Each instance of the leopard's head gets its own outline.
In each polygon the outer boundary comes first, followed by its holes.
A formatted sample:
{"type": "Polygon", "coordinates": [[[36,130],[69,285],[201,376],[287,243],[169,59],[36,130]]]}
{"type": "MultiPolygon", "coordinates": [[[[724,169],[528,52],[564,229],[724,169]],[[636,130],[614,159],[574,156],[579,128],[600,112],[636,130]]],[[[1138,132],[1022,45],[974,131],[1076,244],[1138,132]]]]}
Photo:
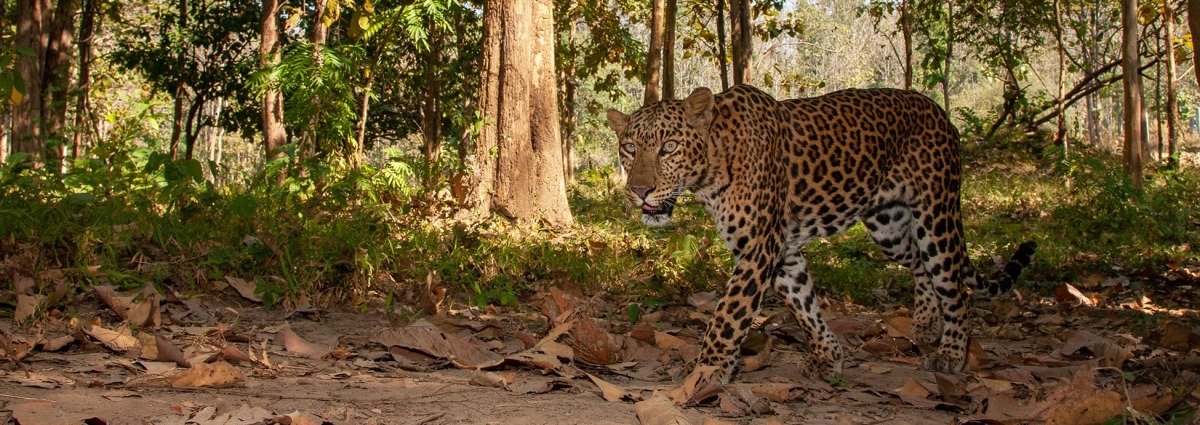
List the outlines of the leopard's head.
{"type": "Polygon", "coordinates": [[[694,188],[704,174],[710,125],[714,117],[715,105],[712,92],[706,88],[697,88],[684,100],[667,100],[645,106],[628,115],[615,110],[608,110],[607,121],[618,137],[621,164],[628,173],[626,194],[632,203],[642,209],[642,222],[648,226],[661,227],[671,224],[670,216],[677,198],[684,190],[694,188]]]}

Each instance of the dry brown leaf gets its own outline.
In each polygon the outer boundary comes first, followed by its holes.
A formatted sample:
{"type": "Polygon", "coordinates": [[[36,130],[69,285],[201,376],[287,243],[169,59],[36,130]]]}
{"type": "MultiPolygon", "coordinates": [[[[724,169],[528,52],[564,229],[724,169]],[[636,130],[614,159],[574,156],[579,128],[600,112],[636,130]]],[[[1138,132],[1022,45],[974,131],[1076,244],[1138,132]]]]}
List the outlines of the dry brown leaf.
{"type": "Polygon", "coordinates": [[[985,417],[1001,421],[1014,421],[1027,418],[1031,410],[1034,406],[1027,402],[1023,402],[1007,394],[998,394],[988,398],[988,404],[984,413],[985,417]]]}
{"type": "Polygon", "coordinates": [[[1069,284],[1063,283],[1055,289],[1055,298],[1062,303],[1077,303],[1086,306],[1095,306],[1096,302],[1081,292],[1080,290],[1069,284]]]}
{"type": "Polygon", "coordinates": [[[517,394],[544,394],[558,388],[569,388],[573,385],[568,380],[561,378],[548,378],[537,376],[524,376],[519,381],[515,380],[514,384],[510,386],[510,390],[517,394]]]}
{"type": "Polygon", "coordinates": [[[1163,323],[1159,332],[1161,336],[1158,340],[1158,345],[1164,348],[1180,351],[1185,351],[1197,346],[1199,342],[1200,338],[1196,338],[1193,329],[1177,320],[1171,320],[1163,323]]]}
{"type": "Polygon", "coordinates": [[[596,320],[589,317],[580,317],[568,332],[568,337],[565,342],[574,349],[576,359],[589,364],[598,365],[604,365],[623,362],[621,346],[616,343],[616,338],[600,325],[596,320]]]}
{"type": "Polygon", "coordinates": [[[508,389],[510,384],[512,384],[515,373],[510,372],[506,373],[487,372],[480,370],[475,370],[469,382],[472,384],[481,386],[508,389]]]}
{"type": "Polygon", "coordinates": [[[565,359],[568,361],[573,361],[574,357],[574,350],[570,347],[564,344],[553,341],[547,341],[535,347],[535,348],[546,354],[555,356],[561,359],[565,359]]]}
{"type": "Polygon", "coordinates": [[[649,322],[641,321],[633,326],[628,334],[631,338],[650,344],[655,343],[655,336],[656,332],[654,328],[649,322]]]}
{"type": "Polygon", "coordinates": [[[778,403],[787,403],[798,397],[804,393],[804,387],[798,384],[784,383],[762,383],[760,384],[751,384],[750,389],[757,395],[778,403]]]}
{"type": "Polygon", "coordinates": [[[132,335],[127,327],[121,326],[118,331],[109,330],[97,325],[84,326],[83,331],[90,336],[103,344],[110,349],[121,353],[140,347],[139,341],[132,335]]]}
{"type": "Polygon", "coordinates": [[[172,343],[167,337],[160,335],[156,335],[154,340],[157,352],[156,360],[173,362],[180,367],[187,368],[191,367],[190,363],[179,348],[172,343]]]}
{"type": "Polygon", "coordinates": [[[53,402],[40,400],[21,403],[11,407],[12,417],[18,424],[25,425],[77,425],[86,419],[83,415],[77,414],[70,414],[62,411],[55,406],[53,402]]]}
{"type": "Polygon", "coordinates": [[[231,386],[243,383],[246,379],[245,374],[239,369],[224,361],[212,363],[201,363],[174,375],[170,381],[172,387],[213,387],[218,388],[231,386]]]}
{"type": "Polygon", "coordinates": [[[903,397],[926,398],[930,395],[930,391],[914,379],[909,378],[902,387],[895,390],[895,392],[903,397]]]}
{"type": "MultiPolygon", "coordinates": [[[[688,296],[687,302],[692,306],[702,310],[716,299],[717,295],[716,292],[708,291],[695,293],[688,296]]],[[[712,309],[712,306],[708,307],[712,309]]]]}
{"type": "Polygon", "coordinates": [[[661,350],[670,350],[681,346],[687,344],[685,340],[676,336],[663,332],[654,332],[654,342],[661,350]]]}
{"type": "Polygon", "coordinates": [[[421,326],[411,325],[397,329],[384,329],[372,335],[371,341],[388,347],[397,346],[421,352],[440,359],[448,360],[458,367],[468,369],[479,369],[497,366],[504,361],[504,357],[490,351],[485,350],[456,336],[445,333],[439,329],[421,326]]]}
{"type": "Polygon", "coordinates": [[[765,415],[774,413],[768,400],[761,397],[754,392],[752,386],[745,384],[735,384],[733,385],[725,386],[721,395],[731,397],[736,399],[736,405],[741,406],[745,406],[747,412],[756,415],[765,415]]]}
{"type": "Polygon", "coordinates": [[[263,301],[260,295],[255,293],[257,288],[257,284],[253,282],[249,282],[243,279],[228,275],[226,274],[225,279],[236,291],[240,295],[248,300],[260,303],[263,301]]]}
{"type": "Polygon", "coordinates": [[[1127,360],[1132,358],[1133,354],[1127,349],[1115,343],[1109,339],[1083,330],[1079,330],[1072,333],[1060,350],[1061,354],[1068,357],[1077,356],[1092,357],[1098,359],[1101,367],[1119,367],[1127,360]]]}
{"type": "Polygon", "coordinates": [[[886,332],[889,337],[900,338],[905,338],[910,340],[914,340],[912,329],[912,319],[908,317],[896,315],[892,315],[882,319],[887,328],[886,332]]]}
{"type": "Polygon", "coordinates": [[[307,341],[291,330],[290,325],[285,325],[279,331],[274,339],[275,343],[282,346],[288,351],[304,357],[313,358],[321,358],[329,354],[330,349],[307,341]]]}
{"type": "Polygon", "coordinates": [[[49,352],[58,351],[66,347],[75,341],[76,339],[71,335],[57,337],[49,340],[44,340],[39,343],[41,350],[49,352]]]}
{"type": "Polygon", "coordinates": [[[17,294],[17,303],[14,310],[13,317],[13,323],[19,323],[24,322],[33,317],[41,306],[45,296],[41,295],[35,295],[17,294]]]}
{"type": "Polygon", "coordinates": [[[619,402],[627,398],[632,398],[632,394],[627,391],[596,376],[585,372],[586,376],[601,390],[603,399],[614,403],[619,402]]]}
{"type": "Polygon", "coordinates": [[[693,423],[675,405],[669,397],[659,394],[640,402],[636,402],[634,406],[640,425],[689,425],[693,423]]]}

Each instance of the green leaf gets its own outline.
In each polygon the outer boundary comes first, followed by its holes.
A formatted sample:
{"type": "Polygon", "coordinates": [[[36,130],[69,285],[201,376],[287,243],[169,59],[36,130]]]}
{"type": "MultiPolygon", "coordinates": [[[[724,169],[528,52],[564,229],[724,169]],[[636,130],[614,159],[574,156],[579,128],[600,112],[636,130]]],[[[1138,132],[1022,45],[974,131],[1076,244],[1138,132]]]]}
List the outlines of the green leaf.
{"type": "Polygon", "coordinates": [[[241,194],[236,196],[230,200],[227,206],[228,210],[236,216],[244,218],[249,218],[255,215],[260,205],[257,199],[250,195],[241,194]]]}

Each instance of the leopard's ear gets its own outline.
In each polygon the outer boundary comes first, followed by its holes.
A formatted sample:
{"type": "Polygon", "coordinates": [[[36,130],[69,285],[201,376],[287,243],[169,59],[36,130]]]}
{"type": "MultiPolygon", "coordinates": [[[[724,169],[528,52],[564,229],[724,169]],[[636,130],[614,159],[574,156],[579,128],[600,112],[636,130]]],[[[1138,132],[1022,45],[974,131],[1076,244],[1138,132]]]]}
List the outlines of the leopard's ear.
{"type": "Polygon", "coordinates": [[[609,126],[619,137],[622,135],[628,124],[629,116],[621,112],[614,109],[609,109],[607,113],[607,121],[609,126]]]}
{"type": "Polygon", "coordinates": [[[715,115],[715,103],[713,94],[710,89],[704,87],[700,87],[695,89],[684,101],[684,105],[685,117],[689,125],[698,130],[707,130],[715,115]]]}

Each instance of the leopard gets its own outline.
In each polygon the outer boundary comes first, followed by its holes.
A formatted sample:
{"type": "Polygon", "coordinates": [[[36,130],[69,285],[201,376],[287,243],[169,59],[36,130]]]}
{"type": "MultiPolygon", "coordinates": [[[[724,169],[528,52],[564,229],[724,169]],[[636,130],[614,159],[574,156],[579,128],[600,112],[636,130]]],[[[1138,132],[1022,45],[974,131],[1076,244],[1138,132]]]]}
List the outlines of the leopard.
{"type": "Polygon", "coordinates": [[[769,287],[781,299],[798,323],[807,346],[800,366],[808,373],[829,379],[842,374],[845,354],[841,343],[824,319],[802,248],[813,239],[833,237],[860,222],[887,257],[910,270],[915,290],[912,331],[926,369],[951,373],[963,372],[968,360],[969,334],[966,321],[972,295],[995,296],[1010,291],[1021,272],[1029,266],[1037,246],[1034,241],[1024,241],[1001,269],[986,279],[979,276],[969,259],[964,234],[961,198],[963,164],[959,133],[939,104],[919,92],[892,88],[846,89],[814,97],[780,100],[751,85],[738,85],[716,94],[702,86],[682,100],[664,100],[642,106],[630,114],[608,109],[606,122],[617,137],[619,161],[627,176],[623,192],[640,211],[642,223],[652,226],[671,226],[670,216],[682,194],[690,191],[711,217],[720,236],[734,258],[733,270],[704,333],[699,355],[689,362],[694,374],[705,365],[711,378],[726,384],[737,371],[739,348],[760,311],[769,287]]]}

